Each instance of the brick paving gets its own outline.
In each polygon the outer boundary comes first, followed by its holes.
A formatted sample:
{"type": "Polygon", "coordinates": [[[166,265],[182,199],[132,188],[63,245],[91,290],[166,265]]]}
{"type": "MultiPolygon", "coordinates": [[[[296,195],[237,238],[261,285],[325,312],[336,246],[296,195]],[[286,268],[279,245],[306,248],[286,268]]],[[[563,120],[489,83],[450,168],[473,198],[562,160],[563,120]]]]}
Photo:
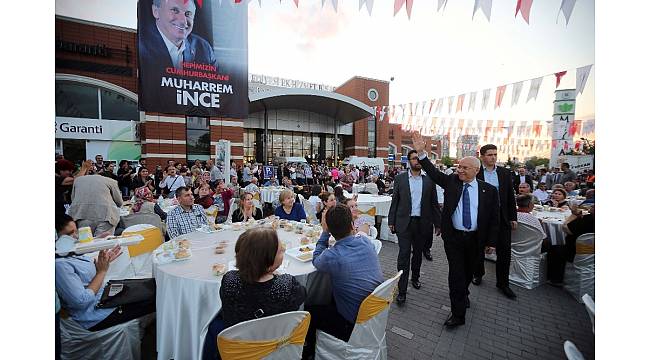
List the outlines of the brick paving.
{"type": "MultiPolygon", "coordinates": [[[[594,359],[594,339],[591,322],[585,308],[562,289],[544,285],[532,290],[511,286],[518,296],[516,300],[510,300],[497,291],[494,263],[486,262],[486,273],[480,286],[470,285],[470,295],[471,307],[467,312],[465,325],[448,331],[443,325],[450,312],[447,281],[448,268],[441,237],[434,240],[432,251],[433,261],[423,260],[420,280],[422,284],[421,289],[417,290],[409,286],[406,303],[402,308],[392,303],[386,331],[387,332],[388,359],[565,359],[563,344],[566,339],[574,342],[586,359],[594,359]]],[[[388,277],[395,275],[398,245],[384,240],[379,257],[384,275],[388,277]]]]}

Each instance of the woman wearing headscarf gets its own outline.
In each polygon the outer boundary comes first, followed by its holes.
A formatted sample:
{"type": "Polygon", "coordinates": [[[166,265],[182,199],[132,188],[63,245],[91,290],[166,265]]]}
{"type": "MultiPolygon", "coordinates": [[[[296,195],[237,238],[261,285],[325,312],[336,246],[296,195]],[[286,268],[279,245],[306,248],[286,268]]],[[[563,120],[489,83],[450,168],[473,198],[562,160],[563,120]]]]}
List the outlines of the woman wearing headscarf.
{"type": "Polygon", "coordinates": [[[153,194],[149,188],[145,186],[135,189],[135,194],[136,200],[134,204],[131,209],[131,213],[136,214],[157,214],[162,220],[166,219],[167,215],[154,200],[153,194]]]}

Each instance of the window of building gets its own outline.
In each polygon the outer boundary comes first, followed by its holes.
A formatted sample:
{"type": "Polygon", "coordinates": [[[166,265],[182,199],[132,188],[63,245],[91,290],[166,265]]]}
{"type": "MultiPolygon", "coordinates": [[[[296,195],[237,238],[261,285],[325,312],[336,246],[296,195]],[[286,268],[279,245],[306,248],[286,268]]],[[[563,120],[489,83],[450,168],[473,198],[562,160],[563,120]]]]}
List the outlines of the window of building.
{"type": "Polygon", "coordinates": [[[104,119],[116,120],[139,121],[139,113],[137,105],[137,102],[121,94],[105,89],[101,89],[101,118],[104,119]]]}
{"type": "Polygon", "coordinates": [[[376,155],[376,119],[373,115],[368,118],[368,157],[375,157],[376,155]]]}
{"type": "Polygon", "coordinates": [[[244,162],[255,162],[255,144],[256,146],[255,139],[256,133],[255,129],[248,129],[244,131],[244,140],[243,144],[244,150],[244,162]]]}
{"type": "Polygon", "coordinates": [[[390,128],[389,131],[389,139],[392,139],[390,140],[394,139],[394,129],[390,128]]]}
{"type": "Polygon", "coordinates": [[[95,86],[66,81],[56,81],[55,87],[56,116],[98,119],[100,118],[99,113],[98,88],[95,86]]]}
{"type": "Polygon", "coordinates": [[[205,117],[186,117],[187,139],[187,159],[189,163],[197,159],[202,160],[208,160],[210,157],[210,140],[209,119],[205,117]]]}

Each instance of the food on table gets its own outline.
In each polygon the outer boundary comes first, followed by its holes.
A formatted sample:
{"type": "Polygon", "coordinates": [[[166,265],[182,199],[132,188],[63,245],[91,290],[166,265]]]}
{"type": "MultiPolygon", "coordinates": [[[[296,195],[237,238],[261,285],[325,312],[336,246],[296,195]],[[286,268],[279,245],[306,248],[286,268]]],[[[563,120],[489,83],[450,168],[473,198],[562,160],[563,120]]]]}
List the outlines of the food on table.
{"type": "Polygon", "coordinates": [[[311,243],[311,240],[310,239],[306,237],[302,237],[300,240],[300,244],[303,245],[307,245],[311,243]]]}
{"type": "Polygon", "coordinates": [[[174,255],[176,259],[182,259],[190,257],[190,252],[184,249],[180,249],[182,250],[178,250],[174,255]]]}
{"type": "Polygon", "coordinates": [[[227,268],[225,264],[219,263],[212,265],[212,272],[214,276],[219,276],[223,275],[226,271],[227,268]]]}
{"type": "Polygon", "coordinates": [[[220,230],[224,228],[223,227],[221,224],[216,224],[214,223],[212,224],[214,229],[216,230],[220,230]]]}
{"type": "Polygon", "coordinates": [[[303,246],[305,247],[300,247],[299,250],[301,252],[310,252],[314,250],[312,248],[308,246],[303,246]]]}
{"type": "Polygon", "coordinates": [[[190,244],[189,240],[185,239],[181,239],[183,240],[178,240],[178,247],[181,249],[188,249],[190,248],[190,244]]]}
{"type": "Polygon", "coordinates": [[[215,250],[215,254],[224,254],[225,252],[225,248],[223,247],[217,247],[215,250]]]}
{"type": "Polygon", "coordinates": [[[298,259],[306,261],[307,260],[309,260],[313,258],[313,254],[311,253],[305,253],[307,254],[302,254],[297,257],[298,259]]]}

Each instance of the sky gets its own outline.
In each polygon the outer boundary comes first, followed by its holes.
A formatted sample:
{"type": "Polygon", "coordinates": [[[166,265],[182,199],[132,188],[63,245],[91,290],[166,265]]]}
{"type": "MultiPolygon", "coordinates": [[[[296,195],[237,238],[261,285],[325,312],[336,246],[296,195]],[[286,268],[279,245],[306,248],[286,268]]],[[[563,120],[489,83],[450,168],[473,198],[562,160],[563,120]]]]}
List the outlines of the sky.
{"type": "MultiPolygon", "coordinates": [[[[559,89],[575,88],[575,68],[595,63],[595,18],[594,0],[578,0],[567,26],[563,15],[558,16],[561,0],[537,0],[533,4],[528,25],[520,16],[514,17],[516,0],[493,1],[491,18],[489,22],[480,10],[472,17],[474,0],[449,0],[445,9],[437,13],[437,1],[414,1],[411,19],[407,18],[405,8],[393,17],[393,0],[376,0],[371,16],[364,7],[360,12],[357,0],[339,0],[338,11],[334,11],[330,0],[322,8],[320,0],[302,0],[297,9],[292,1],[262,0],[262,7],[254,0],[249,5],[249,72],[338,86],[355,75],[391,81],[390,104],[401,104],[466,94],[466,109],[470,92],[477,91],[477,109],[483,89],[492,88],[488,110],[448,115],[460,118],[514,120],[518,121],[551,120],[555,86],[555,76],[545,76],[537,99],[525,103],[530,82],[525,81],[518,105],[510,107],[512,88],[508,86],[501,108],[494,109],[495,87],[567,70],[559,89]]],[[[136,0],[56,0],[56,14],[136,29],[136,0]]],[[[594,85],[597,68],[594,64],[584,92],[577,98],[576,119],[594,119],[594,85]]]]}

